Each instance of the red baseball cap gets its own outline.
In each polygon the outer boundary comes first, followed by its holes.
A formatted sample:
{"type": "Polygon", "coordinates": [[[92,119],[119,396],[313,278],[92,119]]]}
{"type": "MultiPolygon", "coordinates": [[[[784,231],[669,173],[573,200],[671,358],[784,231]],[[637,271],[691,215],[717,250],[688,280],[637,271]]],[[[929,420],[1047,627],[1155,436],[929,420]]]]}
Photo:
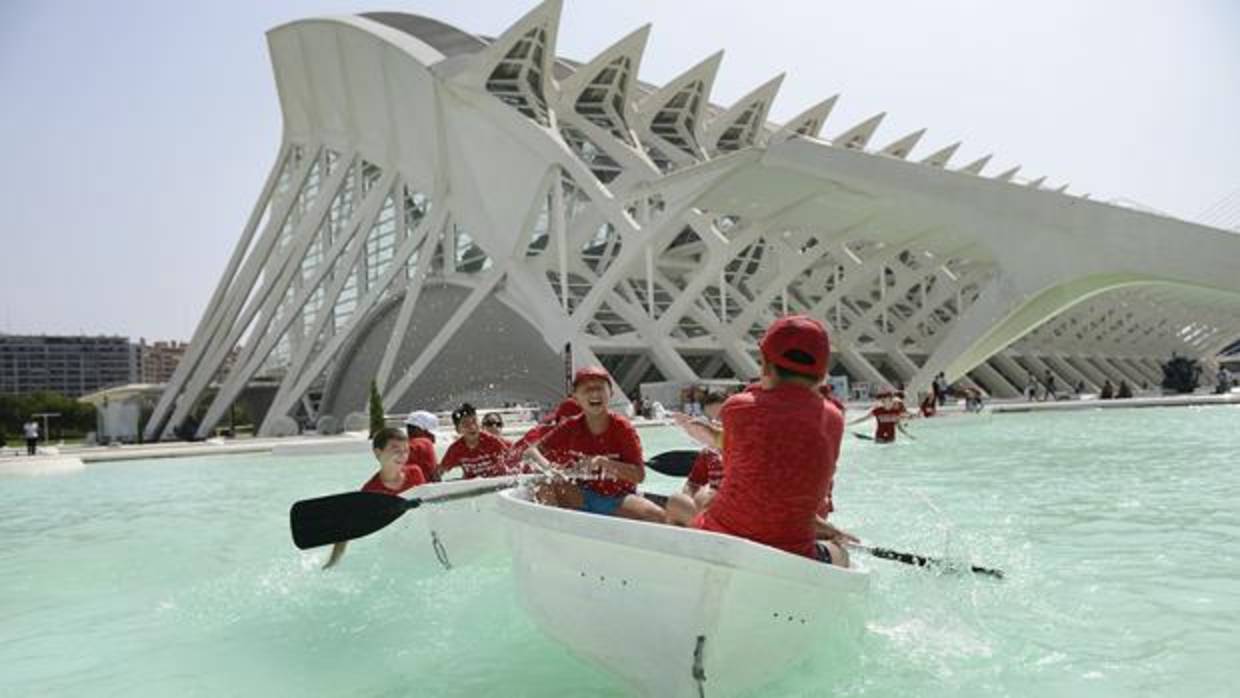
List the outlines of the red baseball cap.
{"type": "Polygon", "coordinates": [[[806,315],[790,315],[778,319],[769,326],[759,345],[763,358],[772,364],[794,372],[821,378],[827,371],[830,354],[829,339],[825,328],[820,322],[806,315]]]}
{"type": "Polygon", "coordinates": [[[582,382],[590,380],[602,380],[610,383],[610,375],[605,369],[599,366],[587,366],[577,370],[573,378],[573,387],[575,388],[582,382]]]}

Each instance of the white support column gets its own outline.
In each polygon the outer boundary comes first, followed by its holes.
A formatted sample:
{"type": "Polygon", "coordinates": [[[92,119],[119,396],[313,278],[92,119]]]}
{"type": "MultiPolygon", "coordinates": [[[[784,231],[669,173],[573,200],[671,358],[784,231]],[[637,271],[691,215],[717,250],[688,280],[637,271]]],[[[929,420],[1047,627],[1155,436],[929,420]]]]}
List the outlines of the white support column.
{"type": "Polygon", "coordinates": [[[156,440],[163,434],[167,423],[166,416],[187,383],[199,369],[200,363],[214,345],[214,339],[225,319],[232,321],[234,316],[228,313],[229,298],[248,291],[253,280],[247,270],[260,268],[259,258],[264,256],[289,213],[318,153],[318,144],[303,149],[303,157],[296,170],[289,172],[289,182],[294,183],[277,206],[275,190],[292,154],[294,145],[286,143],[276,164],[271,171],[240,240],[198,326],[195,331],[185,355],[179,363],[149,418],[144,435],[147,441],[156,440]],[[250,249],[253,237],[264,211],[268,212],[264,228],[254,249],[250,249]]]}
{"type": "MultiPolygon", "coordinates": [[[[408,238],[402,244],[388,269],[366,295],[360,299],[348,323],[328,341],[322,349],[316,353],[308,367],[295,379],[290,378],[283,382],[264,421],[261,433],[266,433],[276,416],[287,414],[297,399],[307,391],[313,382],[342,348],[356,327],[364,322],[371,308],[377,304],[385,292],[405,269],[408,259],[412,254],[446,224],[446,210],[435,213],[418,228],[427,230],[422,237],[415,235],[408,238]]],[[[419,269],[424,272],[417,276],[419,287],[426,274],[419,257],[419,269]]],[[[434,256],[425,253],[423,257],[434,256]]]]}
{"type": "Polygon", "coordinates": [[[1046,354],[1044,358],[1047,363],[1050,363],[1056,367],[1061,375],[1065,376],[1072,381],[1071,386],[1074,390],[1079,383],[1084,383],[1086,391],[1093,392],[1099,390],[1100,386],[1094,384],[1092,379],[1074,367],[1061,356],[1053,354],[1046,354]]]}
{"type": "MultiPolygon", "coordinates": [[[[1031,377],[1029,370],[1014,359],[1008,351],[1002,351],[988,358],[1008,380],[1023,395],[1031,377]]],[[[1033,380],[1037,380],[1037,376],[1033,376],[1033,380]]]]}
{"type": "Polygon", "coordinates": [[[1026,352],[1021,356],[1029,366],[1034,371],[1035,377],[1039,384],[1046,388],[1046,376],[1048,372],[1055,378],[1055,382],[1056,392],[1061,392],[1065,389],[1069,389],[1073,386],[1071,382],[1032,352],[1026,352]]]}
{"type": "Polygon", "coordinates": [[[551,234],[557,249],[557,254],[561,302],[563,310],[567,313],[571,312],[568,277],[568,243],[567,238],[563,194],[560,178],[557,174],[550,186],[550,222],[551,234]]]}
{"type": "Polygon", "coordinates": [[[647,311],[651,320],[656,320],[655,299],[654,268],[654,257],[652,247],[648,243],[645,250],[647,311]]]}
{"type": "MultiPolygon", "coordinates": [[[[249,288],[242,289],[232,306],[233,312],[244,302],[244,307],[222,342],[216,344],[186,391],[185,398],[177,406],[171,418],[173,426],[182,423],[189,414],[201,393],[248,329],[261,309],[265,318],[271,318],[292,281],[291,259],[301,260],[313,236],[329,212],[331,204],[340,191],[356,157],[354,152],[348,152],[337,161],[335,171],[319,183],[319,188],[308,212],[300,219],[290,242],[275,250],[273,259],[267,257],[274,252],[268,248],[262,264],[263,283],[253,296],[249,296],[249,288]]],[[[269,242],[276,245],[278,234],[269,242]]]]}
{"type": "Polygon", "coordinates": [[[1079,372],[1087,377],[1093,385],[1096,390],[1101,390],[1102,385],[1110,378],[1100,371],[1082,355],[1070,355],[1065,357],[1065,361],[1079,372]]]}
{"type": "MultiPolygon", "coordinates": [[[[334,271],[335,275],[325,293],[320,310],[313,325],[306,328],[281,385],[288,385],[296,380],[322,329],[332,316],[331,312],[364,248],[368,233],[390,191],[395,178],[394,171],[387,172],[344,225],[341,233],[324,254],[318,267],[293,298],[292,309],[276,324],[260,323],[261,331],[255,331],[257,338],[242,352],[224,384],[220,389],[199,426],[198,436],[205,438],[224,415],[296,320],[305,318],[301,309],[328,275],[334,271]]],[[[299,263],[288,267],[295,276],[301,278],[299,263]]]]}
{"type": "Polygon", "coordinates": [[[1138,388],[1145,380],[1141,375],[1129,367],[1125,365],[1123,361],[1113,357],[1109,357],[1105,359],[1108,366],[1125,378],[1134,390],[1138,388]]]}
{"type": "Polygon", "coordinates": [[[988,361],[983,361],[974,368],[973,372],[977,377],[982,386],[990,395],[1000,398],[1015,398],[1021,396],[1021,391],[1013,385],[998,371],[992,367],[988,361]]]}
{"type": "Polygon", "coordinates": [[[394,364],[405,336],[420,294],[428,275],[436,247],[450,221],[445,207],[441,206],[432,216],[431,220],[424,220],[419,226],[420,235],[410,253],[420,250],[416,266],[412,275],[408,279],[401,306],[397,313],[395,324],[391,335],[388,340],[377,374],[376,383],[380,391],[385,390],[390,379],[394,364]]]}
{"type": "Polygon", "coordinates": [[[1100,372],[1117,387],[1119,382],[1126,379],[1126,377],[1107,364],[1103,358],[1095,356],[1088,356],[1082,358],[1100,372]]]}

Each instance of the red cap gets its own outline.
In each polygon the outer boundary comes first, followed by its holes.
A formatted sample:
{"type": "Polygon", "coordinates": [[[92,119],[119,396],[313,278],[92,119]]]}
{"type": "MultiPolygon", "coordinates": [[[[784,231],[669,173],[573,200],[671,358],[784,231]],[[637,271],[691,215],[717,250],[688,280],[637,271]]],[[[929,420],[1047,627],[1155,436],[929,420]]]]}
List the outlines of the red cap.
{"type": "Polygon", "coordinates": [[[830,352],[829,340],[826,330],[820,322],[808,316],[802,315],[790,315],[778,319],[769,326],[759,345],[763,357],[770,363],[794,372],[821,378],[827,371],[830,352]],[[794,357],[787,356],[796,351],[804,356],[794,357]]]}
{"type": "Polygon", "coordinates": [[[610,385],[610,375],[604,368],[597,366],[588,366],[577,370],[573,378],[573,387],[576,388],[581,382],[596,379],[607,381],[610,385]]]}

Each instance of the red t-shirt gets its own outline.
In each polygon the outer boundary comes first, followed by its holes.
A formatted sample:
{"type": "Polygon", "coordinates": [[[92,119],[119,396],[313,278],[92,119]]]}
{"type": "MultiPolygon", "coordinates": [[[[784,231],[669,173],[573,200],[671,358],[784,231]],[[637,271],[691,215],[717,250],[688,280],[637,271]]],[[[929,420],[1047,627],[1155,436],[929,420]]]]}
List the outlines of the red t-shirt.
{"type": "Polygon", "coordinates": [[[894,441],[896,437],[896,428],[905,412],[902,406],[896,405],[890,408],[885,408],[880,405],[871,409],[869,414],[876,419],[876,429],[874,437],[875,441],[882,442],[894,441]]]}
{"type": "Polygon", "coordinates": [[[492,477],[507,474],[508,470],[505,463],[505,456],[509,445],[501,439],[485,432],[480,432],[477,446],[472,448],[467,443],[464,437],[459,438],[450,445],[440,465],[440,474],[460,466],[463,471],[463,478],[492,477]]]}
{"type": "Polygon", "coordinates": [[[712,448],[705,448],[700,451],[693,464],[691,471],[688,476],[688,481],[699,486],[704,486],[708,485],[714,489],[718,489],[723,481],[724,473],[722,455],[719,450],[712,448]]]}
{"type": "MultiPolygon", "coordinates": [[[[559,426],[544,438],[539,450],[552,462],[564,466],[574,464],[583,457],[599,455],[630,464],[644,466],[641,444],[636,430],[625,417],[610,413],[607,429],[601,434],[590,433],[585,417],[573,419],[559,426]]],[[[582,481],[580,485],[604,496],[617,496],[631,494],[637,490],[633,483],[612,478],[582,481]]]]}
{"type": "Polygon", "coordinates": [[[372,476],[362,487],[362,491],[396,495],[426,482],[423,472],[418,466],[407,464],[401,469],[404,479],[401,485],[396,489],[388,488],[382,481],[379,472],[372,476]]]}
{"type": "Polygon", "coordinates": [[[815,516],[827,493],[835,471],[844,425],[840,411],[816,392],[798,385],[781,385],[769,390],[747,391],[729,398],[722,409],[724,435],[724,480],[709,509],[695,518],[694,525],[705,530],[731,534],[808,557],[815,557],[815,516]]]}
{"type": "Polygon", "coordinates": [[[425,482],[434,482],[439,480],[437,461],[433,441],[429,438],[422,436],[409,438],[409,452],[406,462],[406,466],[416,466],[420,468],[425,482]]]}

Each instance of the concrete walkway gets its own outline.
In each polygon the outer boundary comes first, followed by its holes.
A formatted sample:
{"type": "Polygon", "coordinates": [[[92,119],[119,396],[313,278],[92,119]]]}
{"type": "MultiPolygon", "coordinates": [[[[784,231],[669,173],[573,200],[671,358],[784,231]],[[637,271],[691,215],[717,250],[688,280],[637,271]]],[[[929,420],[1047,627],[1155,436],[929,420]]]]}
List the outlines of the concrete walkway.
{"type": "MultiPolygon", "coordinates": [[[[198,442],[166,442],[111,446],[76,446],[40,447],[40,456],[26,456],[24,443],[20,448],[4,448],[0,455],[0,475],[9,474],[43,475],[80,470],[84,464],[149,459],[243,454],[254,453],[293,456],[358,453],[368,453],[370,445],[363,432],[329,436],[307,435],[277,438],[210,439],[198,442]]],[[[634,419],[634,426],[643,429],[671,425],[671,420],[656,420],[634,419]]],[[[534,423],[509,425],[503,432],[506,437],[517,437],[525,433],[534,423]]],[[[436,433],[443,443],[449,443],[454,436],[446,429],[436,433]]]]}

